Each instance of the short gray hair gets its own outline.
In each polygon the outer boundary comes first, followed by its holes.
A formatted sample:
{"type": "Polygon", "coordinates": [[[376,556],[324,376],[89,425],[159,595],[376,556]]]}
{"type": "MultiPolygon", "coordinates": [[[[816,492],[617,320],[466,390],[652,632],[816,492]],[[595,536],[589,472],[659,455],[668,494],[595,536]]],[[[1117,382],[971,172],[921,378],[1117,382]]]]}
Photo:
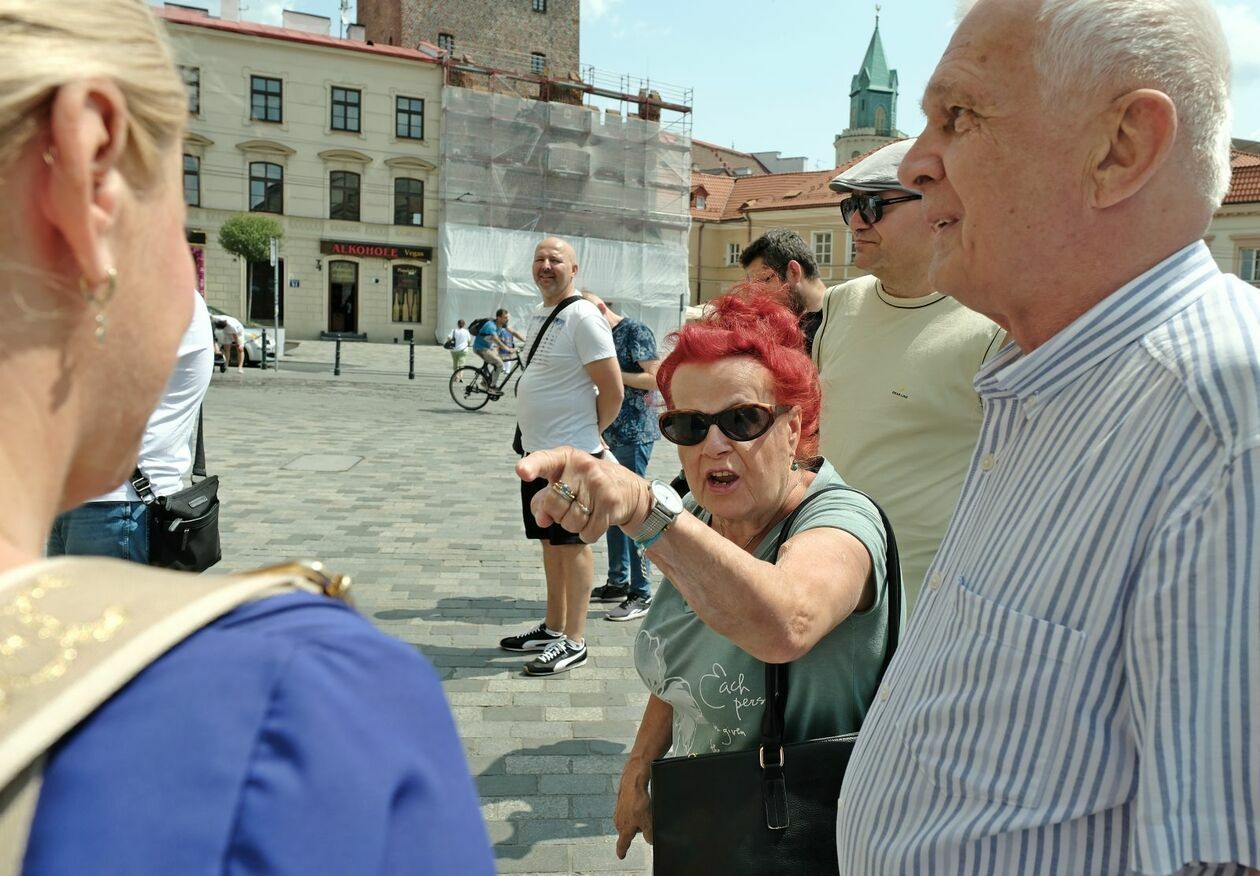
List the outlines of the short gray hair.
{"type": "MultiPolygon", "coordinates": [[[[1190,174],[1194,189],[1216,208],[1221,204],[1230,184],[1230,143],[1231,111],[1229,99],[1230,59],[1224,32],[1209,0],[1042,0],[1038,21],[1040,29],[1032,60],[1040,80],[1043,101],[1048,105],[1067,100],[1078,100],[1082,95],[1097,96],[1120,89],[1155,88],[1168,95],[1178,110],[1179,141],[1187,146],[1191,159],[1190,174]]],[[[958,0],[960,19],[978,0],[958,0]]]]}

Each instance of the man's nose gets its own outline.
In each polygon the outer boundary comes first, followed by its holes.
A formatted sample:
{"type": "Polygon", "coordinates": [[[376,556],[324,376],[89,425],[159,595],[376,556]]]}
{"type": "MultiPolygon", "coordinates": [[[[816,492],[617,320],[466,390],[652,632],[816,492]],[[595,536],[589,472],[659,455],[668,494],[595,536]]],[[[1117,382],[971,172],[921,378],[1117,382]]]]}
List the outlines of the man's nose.
{"type": "Polygon", "coordinates": [[[916,191],[923,189],[928,184],[941,180],[945,175],[939,152],[935,147],[930,136],[926,132],[921,134],[902,160],[898,170],[898,179],[904,186],[916,191]]]}

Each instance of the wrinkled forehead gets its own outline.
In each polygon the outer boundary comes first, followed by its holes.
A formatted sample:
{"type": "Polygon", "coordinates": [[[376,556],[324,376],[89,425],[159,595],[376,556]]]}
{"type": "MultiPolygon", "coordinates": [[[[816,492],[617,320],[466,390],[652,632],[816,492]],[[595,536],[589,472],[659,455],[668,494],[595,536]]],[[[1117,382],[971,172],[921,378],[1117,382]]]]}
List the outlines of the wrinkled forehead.
{"type": "Polygon", "coordinates": [[[1041,0],[979,0],[961,22],[952,37],[925,90],[924,102],[952,100],[955,96],[965,97],[971,104],[982,98],[1034,89],[1037,85],[1033,60],[1041,0]]]}

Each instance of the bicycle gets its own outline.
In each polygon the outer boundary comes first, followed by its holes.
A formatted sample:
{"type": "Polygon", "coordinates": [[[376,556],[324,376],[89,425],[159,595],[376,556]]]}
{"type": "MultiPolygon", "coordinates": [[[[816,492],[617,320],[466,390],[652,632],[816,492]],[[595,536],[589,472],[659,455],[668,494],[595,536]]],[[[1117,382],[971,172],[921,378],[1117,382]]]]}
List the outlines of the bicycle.
{"type": "Polygon", "coordinates": [[[463,366],[453,372],[449,380],[449,388],[451,396],[457,405],[467,410],[477,410],[483,407],[490,401],[500,399],[510,379],[517,375],[517,383],[513,387],[514,396],[519,385],[519,373],[522,369],[518,357],[505,359],[503,372],[498,384],[492,384],[491,379],[493,368],[488,362],[480,366],[463,366]]]}

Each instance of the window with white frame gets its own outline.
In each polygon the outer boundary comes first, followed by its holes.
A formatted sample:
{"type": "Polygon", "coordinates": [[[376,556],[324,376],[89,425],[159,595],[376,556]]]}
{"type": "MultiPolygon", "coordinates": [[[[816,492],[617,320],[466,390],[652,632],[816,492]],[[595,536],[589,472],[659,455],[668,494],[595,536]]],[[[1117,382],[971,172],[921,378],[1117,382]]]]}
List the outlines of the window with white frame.
{"type": "Polygon", "coordinates": [[[833,236],[831,231],[825,232],[813,232],[813,250],[815,262],[819,265],[832,265],[833,241],[833,236]]]}
{"type": "Polygon", "coordinates": [[[1260,248],[1240,248],[1240,269],[1239,274],[1242,279],[1253,284],[1260,285],[1260,248]]]}
{"type": "Polygon", "coordinates": [[[200,206],[201,194],[201,173],[199,157],[188,154],[183,154],[183,182],[185,205],[190,206],[200,206]]]}
{"type": "Polygon", "coordinates": [[[851,265],[855,263],[856,257],[856,242],[852,232],[848,234],[848,253],[846,265],[847,264],[851,265]]]}
{"type": "Polygon", "coordinates": [[[546,67],[546,57],[544,53],[532,52],[530,56],[530,72],[536,74],[542,74],[546,67]]]}
{"type": "Polygon", "coordinates": [[[448,52],[453,52],[454,48],[454,36],[448,33],[438,33],[437,44],[438,48],[448,52]]]}
{"type": "Polygon", "coordinates": [[[741,248],[738,243],[729,243],[727,253],[727,266],[738,266],[740,262],[741,248]]]}
{"type": "Polygon", "coordinates": [[[532,0],[532,11],[538,13],[546,13],[547,9],[547,0],[532,0]]]}
{"type": "Polygon", "coordinates": [[[361,97],[361,90],[331,86],[331,113],[330,126],[332,130],[360,133],[361,97]]]}

